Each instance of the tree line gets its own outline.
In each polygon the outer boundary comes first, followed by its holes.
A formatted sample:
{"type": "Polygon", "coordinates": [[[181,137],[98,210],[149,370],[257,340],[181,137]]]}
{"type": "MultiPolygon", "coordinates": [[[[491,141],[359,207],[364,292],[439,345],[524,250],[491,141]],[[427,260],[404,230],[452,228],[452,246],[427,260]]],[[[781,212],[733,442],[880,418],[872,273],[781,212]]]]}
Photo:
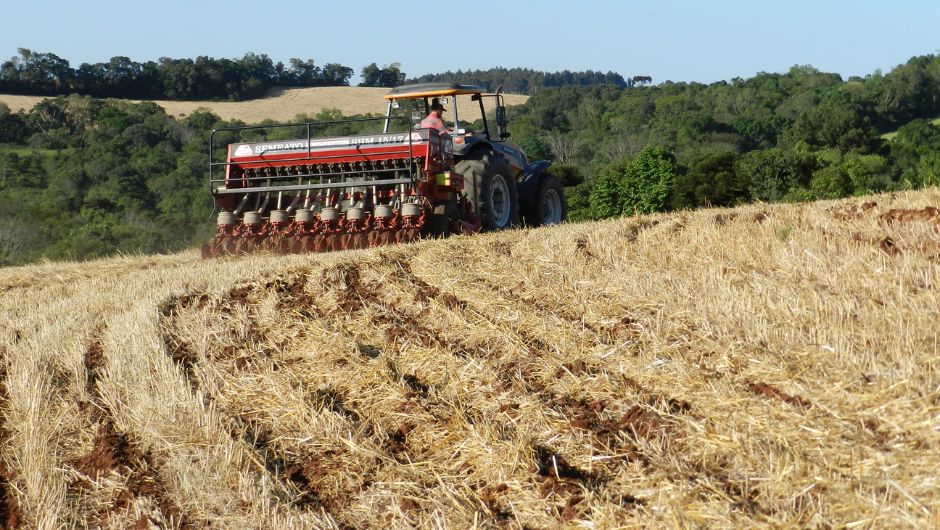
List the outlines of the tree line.
{"type": "Polygon", "coordinates": [[[589,70],[576,72],[565,70],[558,72],[547,72],[524,68],[511,68],[497,67],[485,70],[450,71],[436,74],[428,74],[409,79],[408,82],[450,82],[477,85],[493,91],[500,87],[510,93],[530,95],[546,88],[555,88],[565,86],[583,86],[610,85],[620,88],[633,84],[617,73],[608,71],[607,73],[589,70]]]}
{"type": "Polygon", "coordinates": [[[274,61],[265,54],[246,53],[241,59],[219,59],[203,56],[192,59],[161,58],[157,61],[136,62],[125,56],[112,57],[108,62],[82,64],[73,69],[67,60],[52,53],[35,52],[21,47],[17,55],[0,65],[0,93],[28,95],[64,95],[74,93],[104,98],[191,100],[242,100],[263,96],[268,89],[277,86],[305,87],[320,86],[347,86],[354,72],[352,68],[334,62],[319,66],[311,59],[291,58],[288,65],[274,61]]]}

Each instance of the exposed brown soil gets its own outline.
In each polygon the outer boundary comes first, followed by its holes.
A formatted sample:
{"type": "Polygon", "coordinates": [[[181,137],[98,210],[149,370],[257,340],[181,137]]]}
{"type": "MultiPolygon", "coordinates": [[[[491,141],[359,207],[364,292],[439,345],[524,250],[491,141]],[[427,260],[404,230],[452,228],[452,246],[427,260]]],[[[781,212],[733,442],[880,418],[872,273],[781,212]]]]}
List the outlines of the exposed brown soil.
{"type": "Polygon", "coordinates": [[[10,484],[10,479],[12,475],[4,462],[0,461],[0,528],[13,530],[19,528],[24,524],[22,511],[10,484]]]}
{"type": "MultiPolygon", "coordinates": [[[[328,494],[338,471],[330,461],[339,455],[336,450],[327,450],[314,455],[308,455],[285,452],[272,441],[275,436],[269,426],[239,414],[232,414],[232,438],[245,442],[258,455],[271,479],[290,484],[298,494],[291,502],[296,507],[316,513],[326,513],[337,519],[344,528],[342,511],[352,500],[352,491],[338,495],[328,494]]],[[[174,320],[182,311],[192,307],[207,307],[224,312],[230,312],[233,304],[248,307],[254,302],[254,296],[269,290],[280,294],[279,307],[296,308],[298,302],[303,302],[304,311],[318,311],[304,290],[305,280],[299,277],[287,280],[277,280],[261,285],[245,285],[233,288],[222,300],[215,300],[204,294],[190,294],[168,302],[165,307],[174,309],[162,311],[165,342],[168,346],[167,350],[175,363],[183,369],[193,390],[205,394],[208,401],[213,401],[214,397],[201,390],[196,373],[201,369],[193,347],[176,334],[174,320]]],[[[360,414],[350,406],[347,398],[331,387],[307,390],[307,402],[316,409],[329,410],[356,424],[362,420],[360,414]]],[[[355,294],[358,290],[358,276],[355,269],[341,268],[338,272],[351,294],[341,302],[345,310],[362,308],[355,294]]],[[[229,345],[222,348],[222,356],[212,355],[213,360],[233,359],[236,370],[253,370],[255,366],[239,353],[237,346],[229,345]]],[[[266,344],[268,340],[263,331],[254,322],[248,329],[249,341],[257,345],[266,344]]],[[[359,484],[366,489],[370,480],[367,476],[359,484]]],[[[280,344],[281,349],[288,344],[280,344]]]]}
{"type": "Polygon", "coordinates": [[[764,211],[760,211],[753,214],[752,213],[751,220],[756,223],[762,223],[772,215],[768,212],[764,211]]]}
{"type": "Polygon", "coordinates": [[[498,527],[503,527],[509,524],[512,519],[512,512],[506,500],[506,493],[509,488],[506,484],[502,483],[494,485],[490,484],[483,487],[480,493],[481,500],[498,527]]]}
{"type": "Polygon", "coordinates": [[[755,394],[774,399],[778,399],[789,404],[800,408],[807,409],[812,406],[811,402],[801,397],[788,394],[768,384],[759,382],[749,382],[745,385],[749,391],[755,394]]]}
{"type": "MultiPolygon", "coordinates": [[[[278,293],[278,308],[302,308],[307,317],[348,320],[368,309],[373,325],[389,325],[384,338],[392,344],[407,341],[453,349],[454,345],[442,344],[436,333],[420,322],[430,316],[428,307],[415,314],[403,308],[390,309],[377,295],[383,286],[364,281],[356,268],[345,265],[325,272],[319,283],[334,282],[338,296],[335,311],[310,295],[308,281],[299,277],[234,288],[226,297],[233,303],[250,306],[258,295],[272,291],[278,293]]],[[[548,402],[549,406],[569,417],[573,427],[590,431],[600,450],[625,452],[639,459],[641,452],[631,440],[670,444],[681,436],[672,424],[654,412],[635,405],[616,417],[600,417],[607,404],[581,402],[568,395],[548,402]]],[[[319,458],[300,458],[286,454],[270,445],[271,434],[263,427],[236,419],[249,434],[245,437],[263,458],[269,471],[294,485],[302,493],[296,502],[307,509],[325,509],[342,522],[345,508],[353,499],[325,495],[319,485],[332,474],[328,454],[321,454],[319,458]]],[[[580,504],[584,497],[577,493],[586,487],[598,487],[603,481],[603,476],[572,466],[565,457],[539,444],[535,449],[537,477],[541,494],[559,501],[554,511],[565,521],[581,514],[580,504]]],[[[400,280],[416,286],[415,302],[436,304],[444,310],[465,311],[469,305],[452,294],[444,293],[415,276],[407,262],[398,261],[394,263],[403,276],[400,280]]],[[[384,434],[383,450],[396,462],[407,466],[422,449],[413,447],[410,440],[416,424],[405,422],[384,434]]],[[[405,396],[415,400],[416,406],[428,409],[434,405],[433,388],[414,373],[401,373],[395,362],[387,358],[386,364],[390,373],[406,389],[405,396]]],[[[199,369],[190,347],[174,336],[172,319],[178,311],[164,310],[171,356],[189,375],[199,369]]],[[[362,420],[360,413],[347,407],[346,399],[331,389],[318,389],[309,396],[314,406],[331,410],[355,423],[362,420]]],[[[500,372],[518,372],[534,392],[547,393],[547,389],[523,367],[505,366],[500,372]]],[[[522,334],[531,345],[534,363],[551,348],[538,338],[522,334]]],[[[565,364],[564,369],[578,376],[594,373],[596,369],[581,361],[565,364]]],[[[356,349],[368,360],[382,355],[382,347],[356,342],[356,349]]],[[[179,309],[197,299],[210,308],[213,303],[200,296],[188,295],[170,305],[179,309]]],[[[497,523],[506,518],[506,509],[490,498],[492,515],[497,523]]],[[[671,400],[673,410],[688,411],[689,404],[671,400]]],[[[262,331],[251,342],[258,344],[268,342],[262,331]]],[[[471,355],[458,345],[454,355],[461,358],[471,355]]],[[[643,504],[640,500],[628,496],[628,505],[643,504]]],[[[222,350],[229,356],[237,354],[228,346],[222,350]]],[[[628,326],[632,321],[625,317],[618,325],[628,326]]],[[[366,489],[371,481],[367,476],[360,486],[366,489]]]]}
{"type": "Polygon", "coordinates": [[[634,459],[638,456],[637,449],[629,440],[643,440],[649,442],[660,442],[668,445],[682,438],[675,425],[652,410],[638,405],[632,405],[623,413],[617,414],[605,412],[609,404],[603,401],[578,400],[566,395],[554,399],[553,407],[564,414],[573,427],[592,432],[597,442],[599,450],[621,452],[625,450],[633,454],[634,459]]]}
{"type": "Polygon", "coordinates": [[[913,241],[896,236],[882,235],[868,235],[856,232],[852,234],[852,240],[859,244],[869,245],[877,247],[888,256],[895,257],[907,253],[915,253],[920,254],[929,259],[935,259],[940,258],[940,239],[923,236],[913,241]]]}
{"type": "Polygon", "coordinates": [[[442,293],[438,288],[431,285],[414,274],[408,261],[399,260],[395,263],[401,270],[404,275],[403,280],[412,283],[418,287],[415,296],[415,300],[425,302],[433,299],[442,302],[448,309],[461,311],[466,310],[468,306],[466,302],[449,293],[442,293]]]}
{"type": "Polygon", "coordinates": [[[575,248],[577,253],[588,259],[592,260],[597,259],[593,252],[589,248],[587,240],[583,237],[578,237],[575,241],[575,248]]]}
{"type": "Polygon", "coordinates": [[[103,359],[103,350],[100,342],[95,339],[86,349],[84,362],[86,373],[86,391],[89,395],[96,396],[97,394],[96,384],[99,376],[99,368],[103,359]]]}
{"type": "MultiPolygon", "coordinates": [[[[107,408],[101,404],[97,384],[104,359],[104,353],[100,341],[95,337],[86,348],[84,362],[86,373],[86,389],[92,402],[83,404],[82,408],[96,426],[97,430],[90,450],[70,463],[83,477],[70,484],[70,491],[80,491],[90,487],[103,476],[113,473],[124,477],[125,485],[112,500],[110,505],[91,515],[90,524],[106,527],[113,514],[127,511],[131,508],[133,500],[139,497],[151,497],[161,512],[161,521],[151,521],[143,514],[137,525],[144,524],[148,527],[153,523],[168,522],[176,528],[188,528],[192,527],[172,498],[157,468],[153,455],[148,451],[142,451],[128,436],[117,429],[107,408]]],[[[99,329],[94,332],[96,337],[101,333],[99,329]]]]}
{"type": "MultiPolygon", "coordinates": [[[[914,240],[894,234],[868,234],[855,232],[851,235],[853,242],[875,246],[889,256],[895,257],[908,252],[914,252],[919,253],[931,259],[940,258],[940,241],[934,237],[920,236],[914,240]]],[[[892,208],[878,215],[878,219],[882,224],[895,227],[911,223],[922,222],[940,224],[940,209],[930,206],[917,209],[907,208],[892,208]]],[[[829,210],[832,216],[838,220],[849,221],[859,219],[876,208],[877,203],[873,201],[868,201],[863,203],[833,208],[829,210]]]]}
{"type": "Polygon", "coordinates": [[[889,223],[931,222],[940,223],[940,209],[933,207],[926,207],[919,209],[891,209],[879,216],[879,220],[889,223]]]}
{"type": "MultiPolygon", "coordinates": [[[[163,521],[168,521],[178,528],[192,528],[173,500],[154,465],[152,454],[143,453],[123,434],[117,431],[112,422],[108,421],[99,424],[92,450],[78,459],[74,464],[77,470],[93,481],[104,475],[115,472],[125,477],[125,487],[119,492],[107,509],[96,514],[97,524],[107,526],[109,518],[114,514],[129,509],[133,500],[139,497],[152,497],[161,511],[163,521]]],[[[80,482],[74,485],[79,488],[87,487],[80,482]]]]}
{"type": "Polygon", "coordinates": [[[575,481],[586,487],[590,486],[598,480],[598,476],[594,473],[579,468],[570,464],[564,456],[545,446],[541,445],[535,447],[535,456],[537,472],[540,476],[554,481],[555,484],[562,483],[566,481],[575,481]]]}
{"type": "Polygon", "coordinates": [[[878,243],[879,248],[888,255],[893,256],[900,254],[900,250],[897,244],[892,237],[886,237],[881,239],[878,243]]]}
{"type": "Polygon", "coordinates": [[[336,509],[337,500],[323,499],[316,485],[323,477],[319,470],[318,463],[311,459],[304,459],[285,455],[271,446],[271,434],[268,429],[253,422],[249,422],[239,419],[240,424],[245,433],[245,438],[263,459],[268,472],[294,485],[299,492],[299,496],[294,499],[294,504],[300,508],[317,511],[328,508],[336,509]]]}
{"type": "MultiPolygon", "coordinates": [[[[10,435],[5,426],[2,412],[0,412],[0,529],[18,529],[25,523],[22,511],[11,484],[14,477],[13,473],[6,465],[4,450],[8,442],[10,435]]],[[[6,353],[4,349],[0,346],[0,411],[4,410],[8,397],[7,388],[7,374],[3,363],[6,353]]]]}
{"type": "Polygon", "coordinates": [[[131,463],[128,457],[129,443],[126,437],[116,432],[112,423],[99,423],[98,431],[93,443],[93,447],[91,451],[78,459],[75,463],[76,469],[93,480],[97,480],[99,476],[112,470],[117,470],[119,465],[127,466],[131,463]]]}

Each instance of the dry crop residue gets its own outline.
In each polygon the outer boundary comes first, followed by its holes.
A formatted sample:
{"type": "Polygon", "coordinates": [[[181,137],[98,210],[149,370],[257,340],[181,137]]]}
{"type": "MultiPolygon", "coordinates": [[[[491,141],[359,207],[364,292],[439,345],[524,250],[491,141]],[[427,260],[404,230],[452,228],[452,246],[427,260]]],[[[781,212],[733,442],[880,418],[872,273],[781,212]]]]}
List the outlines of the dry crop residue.
{"type": "Polygon", "coordinates": [[[940,209],[933,206],[918,208],[888,208],[882,211],[876,201],[867,201],[857,204],[845,204],[830,208],[829,212],[833,218],[842,221],[855,221],[867,218],[877,219],[876,229],[868,225],[864,231],[856,231],[851,234],[851,240],[856,243],[878,248],[887,255],[893,257],[913,253],[935,260],[940,259],[940,209]],[[910,231],[911,226],[921,223],[934,227],[933,230],[916,230],[914,235],[903,234],[910,231]]]}
{"type": "Polygon", "coordinates": [[[9,269],[0,272],[0,309],[11,330],[1,334],[0,526],[68,527],[509,528],[664,526],[742,527],[935,526],[940,523],[940,486],[933,471],[940,462],[938,375],[932,370],[938,346],[940,263],[925,245],[937,237],[939,191],[928,191],[807,205],[769,205],[629,218],[324,255],[197,260],[195,253],[9,269]]]}

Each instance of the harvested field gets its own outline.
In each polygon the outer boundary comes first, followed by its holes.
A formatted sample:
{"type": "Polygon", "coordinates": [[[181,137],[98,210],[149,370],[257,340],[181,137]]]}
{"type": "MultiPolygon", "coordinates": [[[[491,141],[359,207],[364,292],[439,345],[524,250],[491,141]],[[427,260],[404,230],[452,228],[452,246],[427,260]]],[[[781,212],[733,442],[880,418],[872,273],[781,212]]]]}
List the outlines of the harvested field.
{"type": "Polygon", "coordinates": [[[940,189],[805,205],[756,205],[515,231],[355,252],[284,257],[260,256],[203,261],[194,253],[0,269],[0,310],[6,327],[0,335],[0,527],[256,527],[395,528],[706,527],[923,528],[940,526],[940,243],[940,189]]]}
{"type": "MultiPolygon", "coordinates": [[[[337,108],[345,115],[374,113],[384,115],[386,111],[386,102],[382,97],[390,90],[386,88],[352,87],[316,87],[312,88],[275,88],[266,98],[236,102],[186,101],[156,101],[169,115],[179,117],[188,115],[198,109],[208,109],[225,120],[240,120],[250,124],[269,119],[280,122],[291,122],[299,114],[313,115],[325,109],[337,108]]],[[[23,110],[27,111],[45,98],[34,96],[0,95],[0,103],[5,103],[14,111],[23,110]]],[[[479,119],[479,109],[476,103],[472,103],[462,96],[458,104],[462,122],[479,119]]],[[[521,105],[527,101],[528,96],[506,94],[506,105],[521,105]]]]}

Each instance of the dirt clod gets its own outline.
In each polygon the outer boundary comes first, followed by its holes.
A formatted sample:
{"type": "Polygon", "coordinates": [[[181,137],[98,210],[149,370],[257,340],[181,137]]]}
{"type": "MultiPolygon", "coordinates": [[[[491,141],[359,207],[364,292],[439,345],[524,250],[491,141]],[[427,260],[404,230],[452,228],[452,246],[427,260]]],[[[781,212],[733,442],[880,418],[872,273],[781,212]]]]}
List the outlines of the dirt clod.
{"type": "Polygon", "coordinates": [[[593,473],[583,470],[570,464],[565,457],[561,455],[544,445],[538,445],[535,449],[537,471],[540,476],[549,478],[553,478],[558,481],[567,479],[585,483],[598,479],[593,473]]]}
{"type": "Polygon", "coordinates": [[[357,348],[360,353],[370,359],[374,359],[381,355],[382,352],[380,348],[369,344],[357,343],[357,348]]]}

